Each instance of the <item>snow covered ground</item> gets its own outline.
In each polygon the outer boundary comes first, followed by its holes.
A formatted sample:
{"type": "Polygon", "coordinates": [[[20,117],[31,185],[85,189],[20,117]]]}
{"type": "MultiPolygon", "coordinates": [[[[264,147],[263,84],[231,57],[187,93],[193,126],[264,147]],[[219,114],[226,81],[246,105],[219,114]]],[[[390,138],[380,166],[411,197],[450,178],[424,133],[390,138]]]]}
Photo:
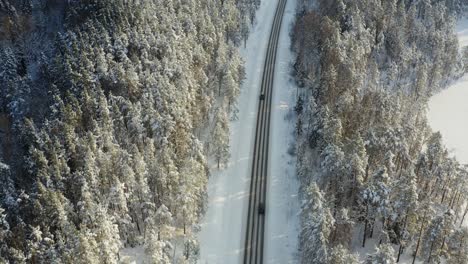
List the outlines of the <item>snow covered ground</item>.
{"type": "MultiPolygon", "coordinates": [[[[242,88],[239,100],[239,120],[231,122],[231,157],[228,168],[220,170],[213,169],[208,188],[209,201],[208,210],[201,224],[201,230],[199,234],[200,248],[200,264],[226,264],[242,262],[245,231],[245,221],[247,216],[248,198],[255,125],[262,72],[264,64],[265,54],[273,18],[278,0],[263,0],[257,14],[257,20],[248,39],[246,47],[240,50],[245,62],[247,76],[242,88]]],[[[283,24],[280,40],[280,50],[277,62],[273,103],[272,128],[270,161],[269,192],[267,204],[266,243],[266,253],[267,263],[293,263],[297,237],[297,213],[299,208],[296,195],[298,186],[293,171],[294,166],[292,158],[286,155],[288,145],[292,140],[291,131],[294,125],[294,121],[285,119],[293,104],[293,86],[289,81],[289,64],[292,59],[289,49],[289,24],[293,20],[295,0],[289,0],[283,24]]]]}
{"type": "MultiPolygon", "coordinates": [[[[431,126],[435,131],[440,131],[443,136],[445,144],[453,153],[461,163],[468,163],[468,141],[466,135],[468,135],[468,85],[468,74],[465,74],[462,78],[457,81],[447,89],[433,96],[429,103],[428,119],[431,126]]],[[[459,39],[460,45],[462,47],[468,46],[468,18],[459,21],[456,28],[459,39]]]]}

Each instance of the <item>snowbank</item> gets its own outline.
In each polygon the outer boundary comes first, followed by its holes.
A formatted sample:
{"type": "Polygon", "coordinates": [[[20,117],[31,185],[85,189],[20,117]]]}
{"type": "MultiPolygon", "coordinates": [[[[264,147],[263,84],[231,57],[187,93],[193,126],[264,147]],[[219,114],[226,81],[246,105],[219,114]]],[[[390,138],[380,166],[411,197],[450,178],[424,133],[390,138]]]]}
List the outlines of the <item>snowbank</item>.
{"type": "Polygon", "coordinates": [[[279,43],[276,65],[272,106],[272,116],[270,140],[269,173],[268,177],[267,210],[265,240],[265,263],[274,264],[299,263],[297,254],[299,229],[300,224],[298,215],[300,210],[298,195],[299,183],[296,177],[296,158],[289,155],[288,151],[295,142],[294,134],[296,121],[293,113],[296,100],[297,87],[291,76],[291,68],[295,58],[294,54],[290,51],[291,43],[289,32],[295,17],[296,0],[288,0],[284,16],[279,43]]]}

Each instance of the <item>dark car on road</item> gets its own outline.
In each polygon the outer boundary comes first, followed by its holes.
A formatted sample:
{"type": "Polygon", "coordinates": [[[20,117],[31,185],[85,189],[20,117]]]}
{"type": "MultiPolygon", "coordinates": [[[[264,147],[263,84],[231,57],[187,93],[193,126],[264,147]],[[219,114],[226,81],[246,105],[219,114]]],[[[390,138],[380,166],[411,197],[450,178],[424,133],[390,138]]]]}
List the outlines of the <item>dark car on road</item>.
{"type": "Polygon", "coordinates": [[[265,213],[265,207],[264,203],[260,203],[258,208],[258,212],[259,214],[264,215],[265,213]]]}

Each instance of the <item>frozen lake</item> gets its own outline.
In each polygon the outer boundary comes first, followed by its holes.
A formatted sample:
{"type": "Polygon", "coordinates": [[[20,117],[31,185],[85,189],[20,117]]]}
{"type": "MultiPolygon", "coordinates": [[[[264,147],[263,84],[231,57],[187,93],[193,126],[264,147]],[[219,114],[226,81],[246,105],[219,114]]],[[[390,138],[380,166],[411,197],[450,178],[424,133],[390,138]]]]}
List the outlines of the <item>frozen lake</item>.
{"type": "MultiPolygon", "coordinates": [[[[457,158],[462,163],[468,164],[468,74],[466,74],[447,89],[432,97],[429,103],[428,119],[430,124],[434,131],[440,131],[443,136],[444,141],[447,147],[457,158]]],[[[461,47],[468,46],[468,19],[463,19],[458,22],[456,29],[461,47]]]]}

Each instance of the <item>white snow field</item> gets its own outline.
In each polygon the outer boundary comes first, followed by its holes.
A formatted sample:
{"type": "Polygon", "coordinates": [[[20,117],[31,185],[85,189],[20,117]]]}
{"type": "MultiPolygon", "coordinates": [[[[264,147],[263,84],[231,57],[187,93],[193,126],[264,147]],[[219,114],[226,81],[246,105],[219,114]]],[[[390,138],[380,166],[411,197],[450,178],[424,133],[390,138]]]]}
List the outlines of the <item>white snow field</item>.
{"type": "MultiPolygon", "coordinates": [[[[201,224],[201,230],[198,236],[200,243],[200,264],[221,264],[242,263],[249,192],[255,128],[259,94],[266,50],[273,19],[278,0],[262,0],[261,5],[257,13],[257,20],[253,27],[245,48],[240,49],[245,62],[246,72],[246,79],[241,89],[238,108],[238,120],[231,122],[231,157],[228,167],[220,170],[213,168],[208,187],[208,210],[201,224]]],[[[293,121],[286,121],[285,117],[293,105],[291,93],[294,88],[289,83],[288,67],[292,57],[289,51],[289,24],[293,20],[295,0],[289,0],[282,28],[275,80],[275,89],[273,101],[272,132],[270,141],[269,184],[267,207],[266,240],[266,263],[293,263],[297,237],[297,220],[298,204],[296,195],[298,186],[296,182],[293,169],[295,166],[291,158],[287,156],[288,142],[292,141],[291,131],[293,127],[293,121]]]]}
{"type": "MultiPolygon", "coordinates": [[[[445,143],[448,148],[457,158],[462,163],[468,164],[468,141],[466,136],[468,135],[468,74],[466,74],[449,87],[441,92],[433,96],[429,103],[428,119],[430,124],[434,131],[440,131],[443,137],[445,143]]],[[[468,18],[459,20],[456,29],[459,39],[460,47],[468,46],[468,18]]]]}
{"type": "Polygon", "coordinates": [[[296,0],[288,0],[284,15],[279,43],[276,63],[272,107],[272,118],[270,136],[269,172],[267,182],[268,186],[266,218],[264,263],[275,264],[299,263],[298,254],[298,237],[300,225],[298,216],[300,209],[298,194],[299,190],[299,183],[296,176],[296,159],[287,152],[295,142],[294,134],[296,121],[293,113],[296,100],[297,87],[290,74],[295,57],[290,49],[291,43],[289,33],[295,18],[296,0]]]}
{"type": "Polygon", "coordinates": [[[456,31],[458,36],[459,42],[460,47],[463,47],[468,46],[468,18],[463,18],[458,21],[456,27],[456,31]]]}

